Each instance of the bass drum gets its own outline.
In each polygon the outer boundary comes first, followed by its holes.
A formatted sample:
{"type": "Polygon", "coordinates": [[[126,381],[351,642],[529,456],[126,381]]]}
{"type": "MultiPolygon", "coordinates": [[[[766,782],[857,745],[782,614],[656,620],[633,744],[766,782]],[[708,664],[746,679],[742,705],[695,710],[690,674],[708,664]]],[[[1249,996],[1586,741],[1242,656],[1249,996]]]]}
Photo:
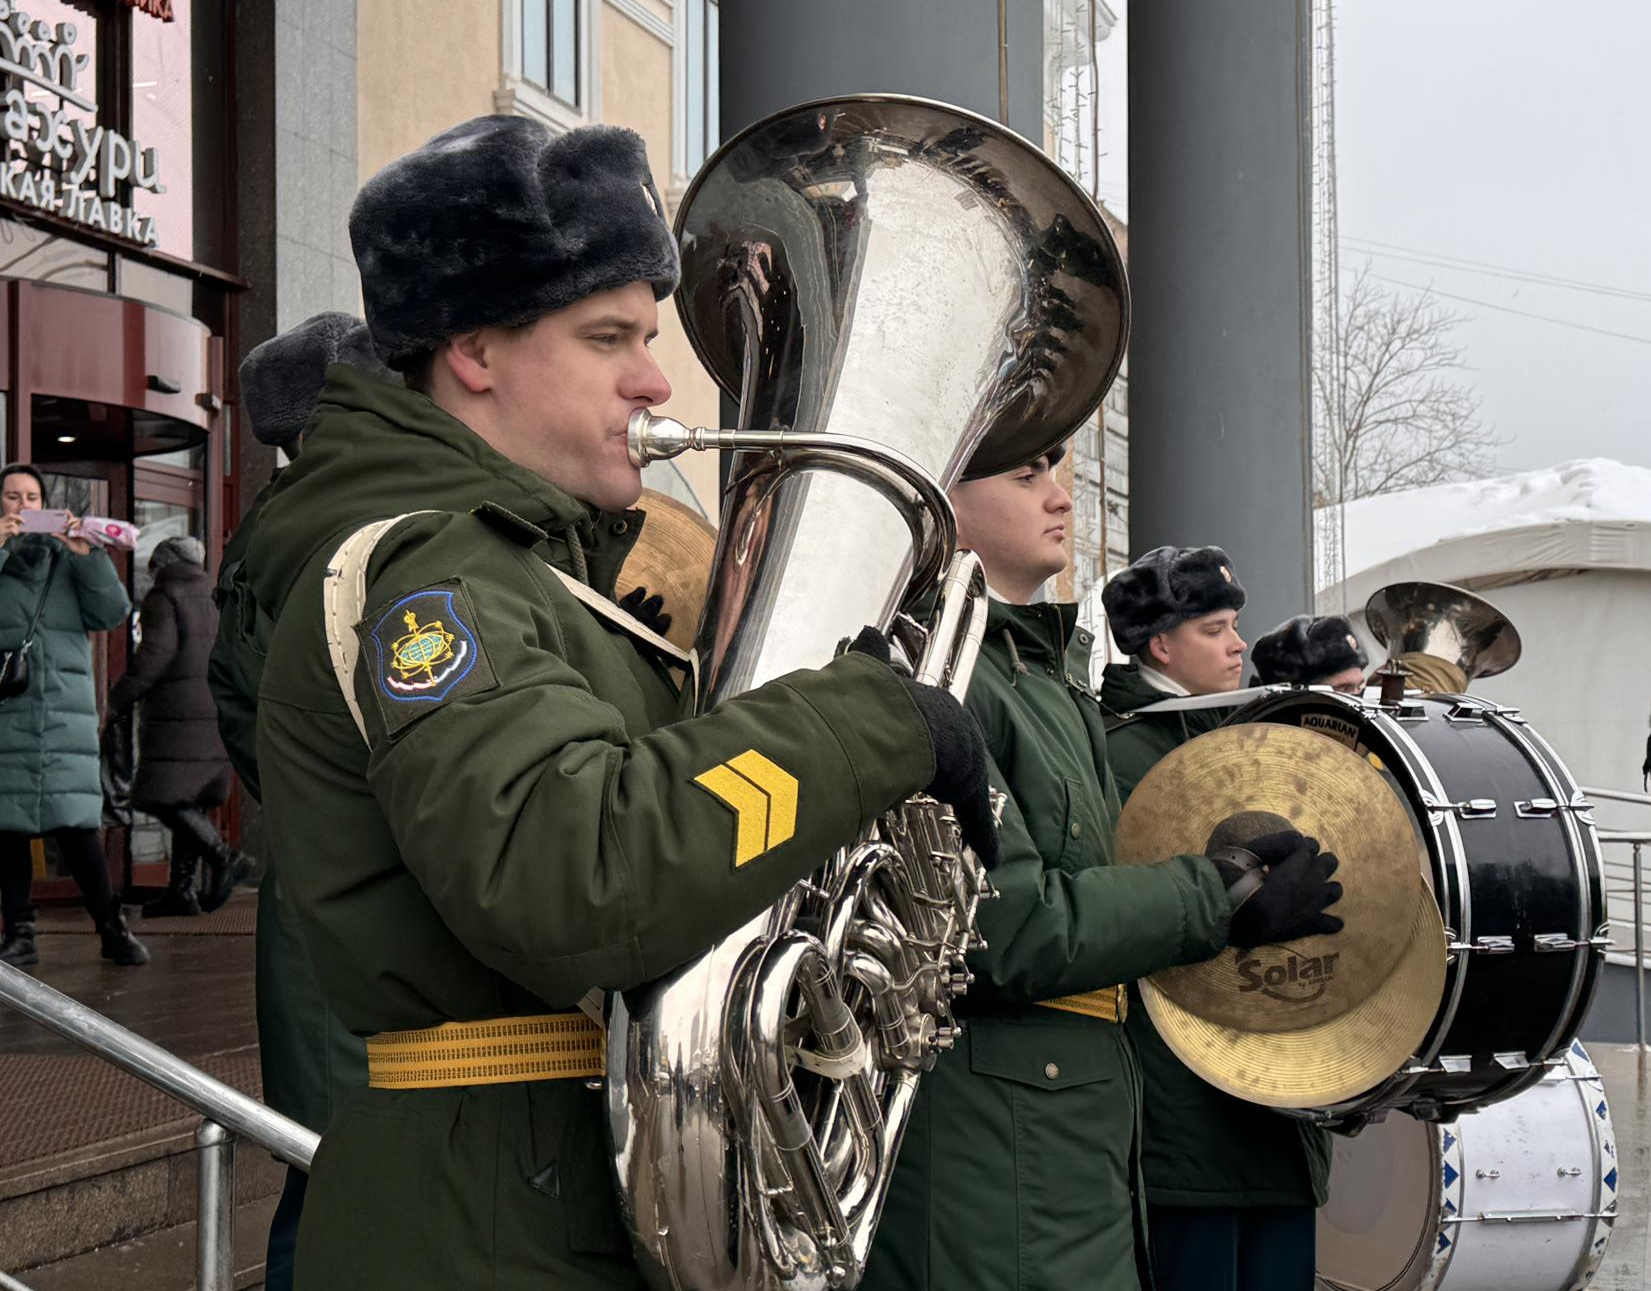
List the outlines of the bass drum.
{"type": "Polygon", "coordinates": [[[1601,1262],[1616,1214],[1618,1174],[1615,1141],[1602,1081],[1581,1044],[1573,1042],[1562,1066],[1548,1069],[1541,1081],[1514,1099],[1462,1116],[1453,1125],[1425,1124],[1400,1113],[1334,1144],[1328,1201],[1318,1218],[1318,1283],[1320,1291],[1571,1291],[1589,1284],[1601,1262]]]}
{"type": "Polygon", "coordinates": [[[1309,1113],[1314,1119],[1351,1121],[1396,1108],[1423,1120],[1448,1119],[1518,1093],[1541,1078],[1547,1064],[1561,1060],[1589,1008],[1606,942],[1599,846],[1588,804],[1559,758],[1517,712],[1472,697],[1410,694],[1397,704],[1321,690],[1278,690],[1239,709],[1229,721],[1295,724],[1335,739],[1373,761],[1406,804],[1430,859],[1425,879],[1438,901],[1450,944],[1444,989],[1429,1033],[1411,1062],[1358,1099],[1309,1113]]]}

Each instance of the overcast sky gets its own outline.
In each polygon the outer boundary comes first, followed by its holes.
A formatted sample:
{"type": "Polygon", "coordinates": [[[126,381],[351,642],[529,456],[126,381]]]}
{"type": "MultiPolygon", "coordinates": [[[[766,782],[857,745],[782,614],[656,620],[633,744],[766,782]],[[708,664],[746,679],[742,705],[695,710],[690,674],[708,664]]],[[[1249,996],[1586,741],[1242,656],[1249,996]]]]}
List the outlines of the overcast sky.
{"type": "Polygon", "coordinates": [[[1442,301],[1467,319],[1458,331],[1486,419],[1508,440],[1498,466],[1514,471],[1584,456],[1605,456],[1651,467],[1651,6],[1640,0],[1577,0],[1565,5],[1518,0],[1345,0],[1336,6],[1338,178],[1344,280],[1374,251],[1369,263],[1380,276],[1469,299],[1442,301]],[[1472,260],[1521,274],[1562,278],[1642,294],[1637,299],[1416,262],[1441,257],[1472,260]],[[1506,308],[1638,337],[1637,342],[1507,313],[1506,308]]]}

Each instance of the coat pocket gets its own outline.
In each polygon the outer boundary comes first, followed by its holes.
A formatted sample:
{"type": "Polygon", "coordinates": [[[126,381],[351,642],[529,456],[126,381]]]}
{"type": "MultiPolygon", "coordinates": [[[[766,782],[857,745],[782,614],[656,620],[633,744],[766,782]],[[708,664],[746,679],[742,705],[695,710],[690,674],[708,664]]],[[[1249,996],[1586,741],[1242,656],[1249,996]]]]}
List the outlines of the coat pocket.
{"type": "Polygon", "coordinates": [[[1120,1073],[1113,1046],[1092,1033],[1093,1028],[1112,1025],[1093,1019],[1068,1025],[1064,1020],[1044,1022],[1040,1019],[1020,1021],[981,1018],[971,1021],[971,1067],[975,1073],[1012,1081],[1037,1089],[1052,1091],[1116,1080],[1120,1073]]]}
{"type": "Polygon", "coordinates": [[[1091,795],[1081,783],[1064,777],[1061,783],[1061,829],[1056,856],[1056,865],[1068,872],[1074,872],[1102,862],[1105,856],[1101,819],[1091,795]]]}
{"type": "Polygon", "coordinates": [[[997,1177],[1013,1182],[1017,1291],[1073,1286],[1111,1286],[1110,1280],[1096,1281],[1097,1269],[1134,1269],[1133,1149],[1137,1119],[1137,1092],[1122,1046],[1127,1043],[1117,1026],[1095,1019],[1061,1017],[1048,1019],[977,1019],[972,1028],[971,1066],[973,1075],[996,1088],[1012,1117],[1012,1162],[999,1163],[997,1177]]]}

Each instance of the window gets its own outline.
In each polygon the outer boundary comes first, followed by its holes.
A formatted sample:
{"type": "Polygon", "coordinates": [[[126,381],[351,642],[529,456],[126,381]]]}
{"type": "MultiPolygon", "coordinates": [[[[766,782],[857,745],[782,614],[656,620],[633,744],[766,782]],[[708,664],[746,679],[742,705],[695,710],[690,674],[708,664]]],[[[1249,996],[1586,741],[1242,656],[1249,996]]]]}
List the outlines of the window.
{"type": "Polygon", "coordinates": [[[719,5],[717,0],[687,0],[685,40],[685,88],[686,146],[683,171],[686,176],[693,176],[720,142],[719,85],[719,5]]]}
{"type": "Polygon", "coordinates": [[[522,79],[544,89],[568,106],[579,107],[581,102],[580,65],[580,0],[522,0],[522,79]]]}

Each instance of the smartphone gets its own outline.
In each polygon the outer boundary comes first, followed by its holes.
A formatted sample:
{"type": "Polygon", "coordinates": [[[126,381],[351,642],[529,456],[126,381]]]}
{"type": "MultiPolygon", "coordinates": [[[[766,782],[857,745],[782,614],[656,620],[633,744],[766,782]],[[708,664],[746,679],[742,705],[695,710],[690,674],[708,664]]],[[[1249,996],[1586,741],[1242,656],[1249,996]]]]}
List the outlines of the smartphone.
{"type": "Polygon", "coordinates": [[[24,510],[20,513],[22,520],[22,533],[61,533],[65,531],[69,522],[69,511],[61,509],[24,510]]]}

